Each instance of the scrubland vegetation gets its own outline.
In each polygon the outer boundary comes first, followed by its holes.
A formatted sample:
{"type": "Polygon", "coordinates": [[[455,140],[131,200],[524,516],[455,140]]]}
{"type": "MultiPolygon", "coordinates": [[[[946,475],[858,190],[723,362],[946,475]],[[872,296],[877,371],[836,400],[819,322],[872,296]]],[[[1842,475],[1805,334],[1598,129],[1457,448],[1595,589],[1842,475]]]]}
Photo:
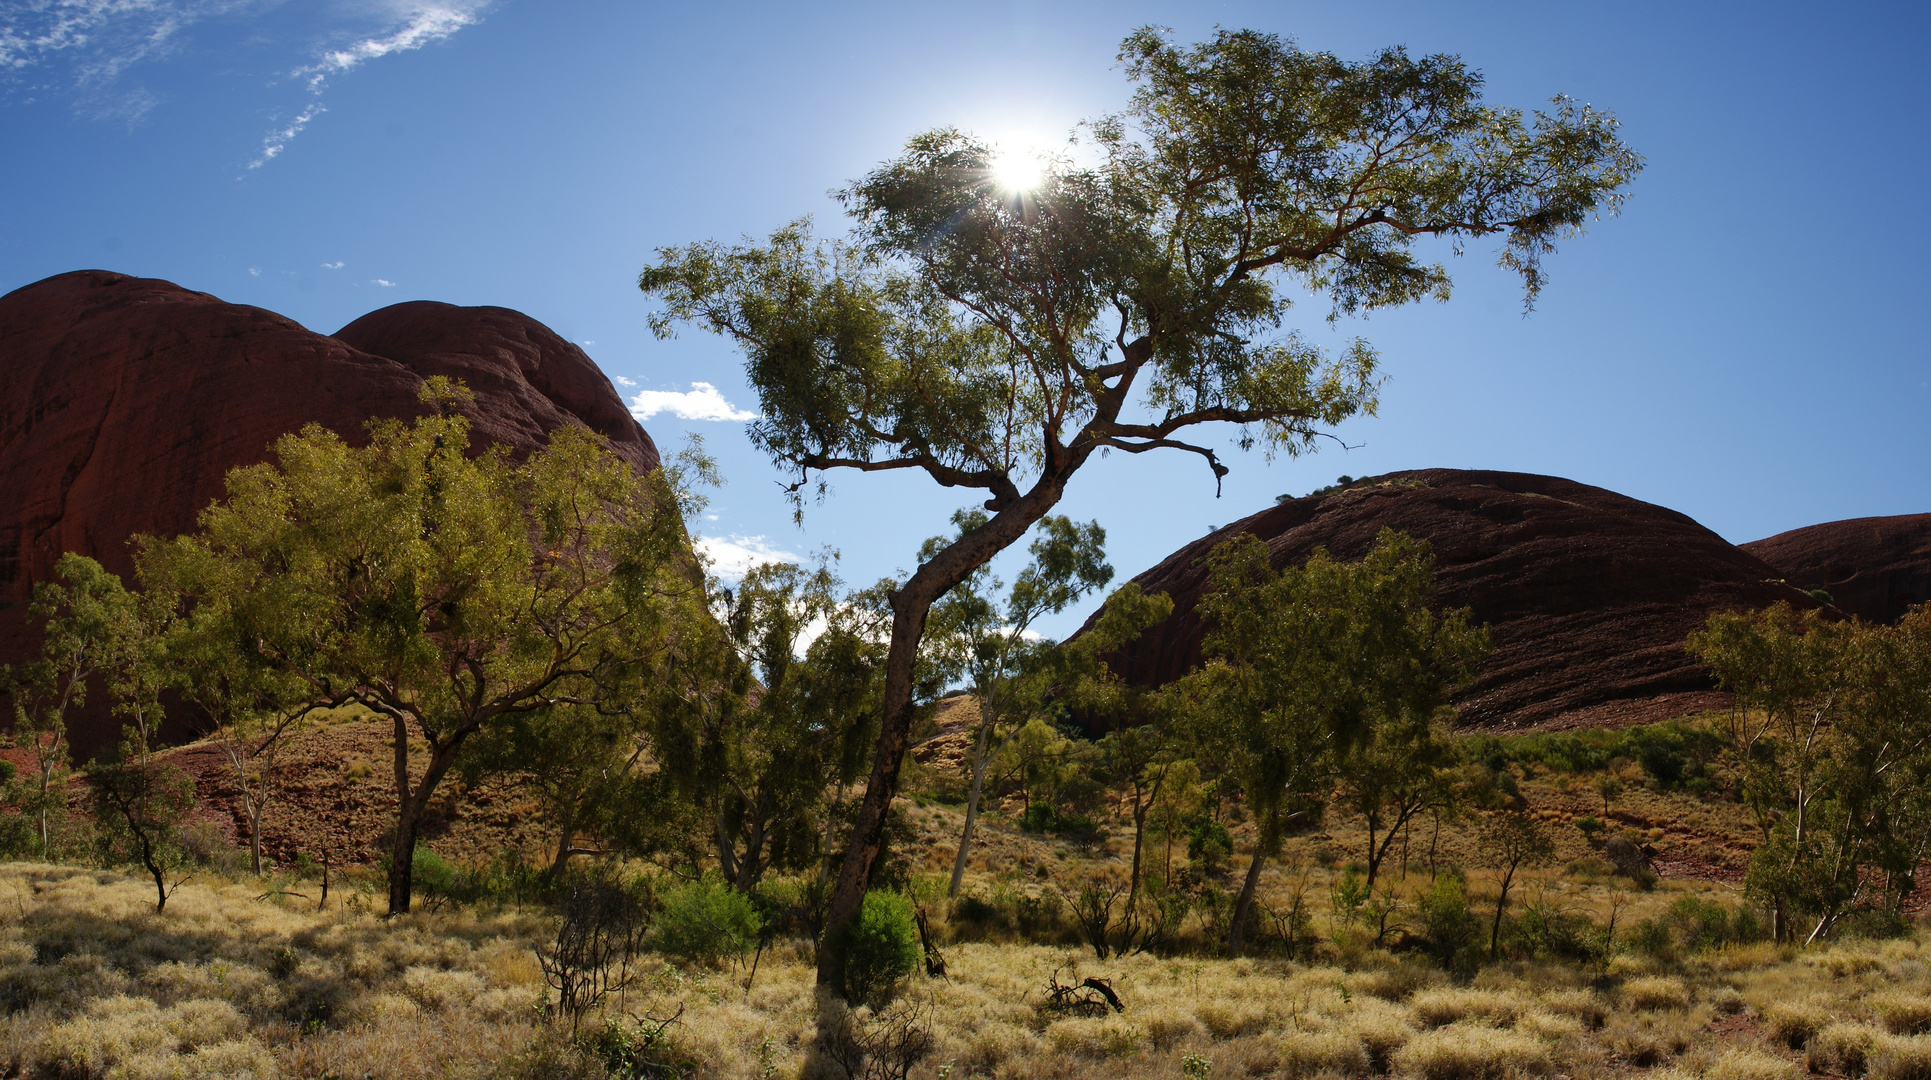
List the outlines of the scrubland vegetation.
{"type": "Polygon", "coordinates": [[[1415,258],[1415,237],[1502,239],[1501,263],[1535,296],[1552,245],[1618,205],[1641,164],[1606,113],[1562,99],[1536,116],[1479,105],[1480,78],[1451,56],[1349,63],[1235,30],[1186,49],[1147,29],[1122,45],[1134,104],[1088,127],[1100,165],[1055,164],[1028,193],[996,188],[989,148],[956,131],[930,132],[843,195],[858,224],[851,243],[818,242],[801,223],[758,245],[666,248],[640,278],[662,333],[689,322],[733,337],[761,399],[750,437],[803,490],[831,469],[908,469],[987,497],[923,547],[911,574],[852,589],[824,564],[761,567],[726,589],[687,544],[711,465],[698,451],[639,477],[584,430],[564,428],[526,459],[471,444],[461,385],[429,379],[416,421],[372,420],[362,441],[314,428],[278,441],[272,461],[237,470],[191,536],[140,539],[135,583],[69,553],[32,597],[42,660],[3,674],[14,740],[0,805],[0,873],[0,1072],[30,1077],[885,1077],[1269,1076],[1492,1080],[1664,1070],[1671,1080],[1780,1080],[1808,1068],[1884,1080],[1931,1080],[1927,957],[1915,904],[1931,819],[1931,611],[1877,628],[1777,610],[1719,616],[1689,644],[1738,700],[1733,712],[1621,732],[1457,737],[1451,703],[1487,653],[1486,629],[1435,603],[1428,546],[1386,531],[1363,559],[1281,566],[1250,536],[1209,556],[1200,669],[1161,688],[1125,683],[1107,663],[1174,607],[1128,584],[1072,642],[1040,641],[1027,627],[1112,584],[1102,528],[1049,513],[1094,451],[1196,453],[1220,477],[1218,453],[1177,436],[1223,421],[1290,455],[1377,402],[1376,355],[1361,341],[1339,358],[1278,329],[1303,285],[1347,313],[1448,295],[1448,272],[1415,258]],[[90,700],[126,724],[115,749],[75,762],[67,724],[90,700]],[[205,735],[185,751],[157,745],[169,710],[205,735]],[[327,822],[332,848],[266,834],[327,822]],[[1025,540],[1023,565],[1001,582],[991,560],[1025,540]],[[182,763],[213,748],[219,768],[193,775],[182,763]]]}

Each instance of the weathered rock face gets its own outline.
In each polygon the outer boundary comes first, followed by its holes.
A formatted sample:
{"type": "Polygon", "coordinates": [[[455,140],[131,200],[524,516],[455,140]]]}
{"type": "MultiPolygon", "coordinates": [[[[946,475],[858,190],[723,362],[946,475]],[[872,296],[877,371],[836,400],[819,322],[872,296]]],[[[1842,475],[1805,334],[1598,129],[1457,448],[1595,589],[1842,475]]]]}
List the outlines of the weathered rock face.
{"type": "Polygon", "coordinates": [[[1805,527],[1741,545],[1742,549],[1778,570],[1790,584],[1806,590],[1820,588],[1830,592],[1835,608],[1869,622],[1894,623],[1913,606],[1931,601],[1931,513],[1852,519],[1805,527]]]}
{"type": "Polygon", "coordinates": [[[1142,686],[1166,682],[1199,665],[1204,625],[1192,612],[1206,583],[1202,561],[1213,546],[1242,532],[1267,540],[1275,567],[1300,563],[1320,546],[1343,560],[1364,556],[1382,527],[1401,530],[1433,545],[1440,604],[1471,609],[1475,621],[1491,626],[1492,652],[1476,681],[1457,698],[1462,726],[1501,729],[1620,725],[1683,715],[1724,703],[1707,674],[1684,650],[1683,642],[1714,610],[1758,608],[1780,599],[1805,607],[1817,606],[1803,591],[1778,582],[1783,575],[1679,513],[1570,480],[1518,473],[1422,469],[1360,481],[1342,491],[1289,501],[1208,534],[1134,579],[1148,592],[1168,592],[1176,601],[1176,614],[1115,658],[1115,669],[1142,686]]]}
{"type": "MultiPolygon", "coordinates": [[[[468,308],[423,302],[396,305],[361,318],[333,337],[317,334],[282,316],[155,280],[83,270],[50,278],[0,297],[0,664],[25,660],[39,648],[23,620],[33,581],[49,580],[54,563],[65,550],[89,555],[129,581],[133,567],[127,540],[134,534],[174,535],[192,529],[198,512],[221,494],[228,470],[265,459],[272,441],[313,421],[356,439],[370,416],[413,418],[424,411],[415,396],[425,376],[461,377],[477,395],[470,412],[479,446],[495,440],[527,453],[559,426],[578,422],[608,437],[618,452],[639,469],[655,468],[659,454],[607,380],[583,352],[527,316],[500,307],[468,308]]],[[[95,716],[75,732],[77,749],[100,744],[104,719],[95,716]]]]}

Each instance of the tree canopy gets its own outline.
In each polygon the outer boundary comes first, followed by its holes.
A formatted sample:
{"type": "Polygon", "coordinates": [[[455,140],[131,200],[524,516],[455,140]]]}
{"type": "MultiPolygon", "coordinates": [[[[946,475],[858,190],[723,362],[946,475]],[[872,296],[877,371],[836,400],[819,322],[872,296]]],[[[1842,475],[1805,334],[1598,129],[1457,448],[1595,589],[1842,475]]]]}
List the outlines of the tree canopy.
{"type": "MultiPolygon", "coordinates": [[[[661,248],[638,285],[661,303],[652,324],[662,336],[691,321],[738,343],[760,403],[751,437],[791,476],[794,499],[829,470],[920,470],[940,485],[982,492],[988,518],[927,559],[896,592],[879,753],[830,914],[834,924],[853,917],[871,871],[909,728],[912,666],[930,605],[1047,514],[1094,452],[1176,450],[1200,455],[1217,479],[1227,471],[1216,451],[1188,434],[1205,424],[1236,424],[1242,445],[1297,455],[1346,418],[1375,411],[1379,379],[1375,350],[1360,340],[1334,356],[1285,327],[1294,296],[1303,289],[1327,296],[1333,317],[1447,296],[1452,278],[1416,241],[1498,238],[1500,264],[1521,277],[1528,302],[1544,287],[1544,257],[1598,215],[1616,212],[1642,160],[1618,139],[1612,115],[1562,98],[1533,115],[1481,103],[1481,77],[1452,55],[1414,58],[1397,47],[1356,63],[1254,31],[1223,31],[1190,48],[1148,28],[1126,38],[1119,57],[1137,88],[1125,112],[1086,124],[1080,150],[1054,163],[1034,190],[1006,191],[995,179],[993,147],[964,132],[942,128],[912,137],[903,153],[839,193],[855,226],[848,240],[819,239],[809,221],[793,222],[762,243],[661,248]]],[[[840,959],[824,953],[820,978],[837,985],[840,959]]]]}

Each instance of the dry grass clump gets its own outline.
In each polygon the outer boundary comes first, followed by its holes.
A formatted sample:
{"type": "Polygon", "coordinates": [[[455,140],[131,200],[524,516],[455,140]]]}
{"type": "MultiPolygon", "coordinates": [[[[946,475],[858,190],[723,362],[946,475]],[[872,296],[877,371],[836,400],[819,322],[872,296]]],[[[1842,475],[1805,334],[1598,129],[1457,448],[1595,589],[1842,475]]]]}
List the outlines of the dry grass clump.
{"type": "Polygon", "coordinates": [[[1725,1051],[1705,1072],[1702,1080],[1803,1080],[1803,1074],[1794,1062],[1755,1048],[1742,1048],[1725,1051]]]}
{"type": "Polygon", "coordinates": [[[1770,1005],[1761,1011],[1764,1024],[1770,1035],[1792,1050],[1802,1050],[1810,1039],[1835,1018],[1832,1010],[1814,1001],[1805,1000],[1770,1005]]]}
{"type": "Polygon", "coordinates": [[[1806,1053],[1806,1067],[1813,1072],[1826,1072],[1849,1076],[1861,1076],[1867,1071],[1872,1051],[1886,1039],[1886,1034],[1878,1028],[1862,1023],[1836,1022],[1826,1026],[1810,1038],[1806,1053]]]}
{"type": "Polygon", "coordinates": [[[1629,980],[1622,988],[1622,1000],[1630,1008],[1641,1011],[1653,1011],[1688,1008],[1691,1003],[1691,995],[1688,987],[1681,978],[1662,976],[1646,976],[1629,980]]]}
{"type": "Polygon", "coordinates": [[[1320,1075],[1351,1077],[1365,1076],[1373,1069],[1373,1062],[1361,1038],[1343,1031],[1330,1030],[1314,1032],[1298,1032],[1282,1036],[1273,1043],[1277,1074],[1289,1080],[1299,1080],[1320,1075]]]}
{"type": "Polygon", "coordinates": [[[1920,1035],[1912,1037],[1893,1037],[1884,1041],[1874,1049],[1868,1074],[1869,1080],[1931,1080],[1931,1036],[1920,1035]]]}
{"type": "Polygon", "coordinates": [[[1914,1035],[1931,1033],[1931,996],[1915,994],[1889,993],[1871,997],[1869,1004],[1876,1018],[1886,1031],[1896,1035],[1914,1035]]]}
{"type": "Polygon", "coordinates": [[[1400,1074],[1422,1080],[1498,1080],[1525,1075],[1539,1075],[1550,1071],[1553,1065],[1549,1047],[1539,1038],[1515,1032],[1475,1025],[1457,1024],[1418,1034],[1394,1054],[1392,1064],[1400,1074]]]}
{"type": "Polygon", "coordinates": [[[1412,1005],[1417,1022],[1425,1028],[1438,1028],[1455,1022],[1476,1021],[1504,1027],[1512,1025],[1525,1010],[1527,1003],[1514,992],[1474,989],[1424,991],[1414,996],[1412,1005]]]}
{"type": "Polygon", "coordinates": [[[1607,1003],[1597,994],[1592,991],[1579,989],[1549,990],[1536,996],[1537,1004],[1541,1009],[1554,1014],[1572,1018],[1590,1030],[1600,1029],[1609,1013],[1607,1003]]]}

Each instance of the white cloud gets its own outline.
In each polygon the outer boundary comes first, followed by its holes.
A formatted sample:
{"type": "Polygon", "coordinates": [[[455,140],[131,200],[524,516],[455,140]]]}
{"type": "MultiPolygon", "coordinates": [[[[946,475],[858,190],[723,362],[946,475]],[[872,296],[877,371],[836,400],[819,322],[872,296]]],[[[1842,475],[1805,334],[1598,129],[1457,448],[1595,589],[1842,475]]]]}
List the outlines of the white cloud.
{"type": "Polygon", "coordinates": [[[385,279],[378,278],[372,279],[371,283],[383,287],[394,287],[396,283],[385,279]]]}
{"type": "Polygon", "coordinates": [[[248,267],[248,273],[254,277],[259,277],[263,271],[258,267],[248,267]]]}
{"type": "Polygon", "coordinates": [[[775,547],[766,536],[734,534],[725,538],[709,537],[700,535],[694,540],[695,547],[712,562],[714,572],[727,581],[739,581],[756,565],[768,563],[800,563],[804,560],[798,555],[775,547]]]}
{"type": "Polygon", "coordinates": [[[619,385],[627,387],[634,387],[639,385],[636,381],[620,375],[614,377],[614,381],[619,385]]]}
{"type": "Polygon", "coordinates": [[[321,268],[328,269],[340,269],[345,265],[344,261],[339,260],[331,262],[327,262],[320,264],[321,268]]]}
{"type": "Polygon", "coordinates": [[[312,102],[289,123],[264,137],[262,149],[258,157],[248,163],[247,169],[252,170],[258,169],[282,153],[288,143],[301,133],[310,122],[327,110],[320,102],[312,102]]]}
{"type": "Polygon", "coordinates": [[[682,393],[669,391],[641,391],[630,399],[630,411],[639,421],[646,420],[660,412],[668,412],[681,419],[689,420],[742,422],[754,419],[757,413],[734,408],[711,383],[693,382],[691,391],[682,393]]]}
{"type": "Polygon", "coordinates": [[[417,6],[402,10],[407,20],[400,28],[388,28],[386,33],[357,42],[346,47],[324,52],[317,63],[298,69],[290,74],[306,80],[311,91],[319,93],[329,76],[350,71],[367,61],[396,52],[414,50],[443,39],[478,21],[480,4],[437,4],[417,6]]]}

